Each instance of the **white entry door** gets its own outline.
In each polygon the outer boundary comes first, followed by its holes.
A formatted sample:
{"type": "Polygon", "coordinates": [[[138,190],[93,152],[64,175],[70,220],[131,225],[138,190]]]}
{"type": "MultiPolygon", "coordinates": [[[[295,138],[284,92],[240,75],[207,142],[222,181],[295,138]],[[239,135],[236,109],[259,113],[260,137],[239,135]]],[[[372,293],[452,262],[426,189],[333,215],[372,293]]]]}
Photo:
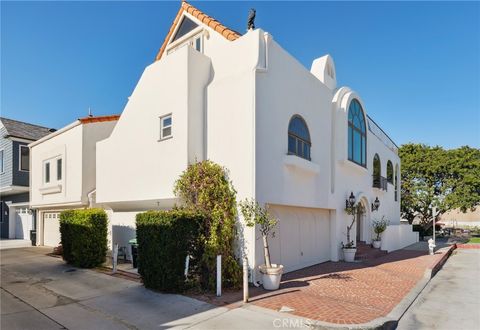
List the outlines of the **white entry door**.
{"type": "Polygon", "coordinates": [[[44,214],[43,219],[44,237],[43,241],[45,246],[50,246],[55,247],[59,245],[61,240],[60,231],[59,221],[60,213],[56,212],[49,212],[44,214]]]}

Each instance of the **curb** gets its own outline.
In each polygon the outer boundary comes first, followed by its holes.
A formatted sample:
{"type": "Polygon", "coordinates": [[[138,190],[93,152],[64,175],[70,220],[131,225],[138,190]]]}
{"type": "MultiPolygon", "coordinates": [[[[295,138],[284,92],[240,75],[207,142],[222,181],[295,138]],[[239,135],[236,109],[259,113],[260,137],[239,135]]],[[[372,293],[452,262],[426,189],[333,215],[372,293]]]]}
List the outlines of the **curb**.
{"type": "Polygon", "coordinates": [[[453,251],[457,248],[456,244],[450,246],[440,260],[430,269],[426,269],[423,277],[397,305],[392,311],[385,316],[378,318],[366,323],[360,324],[337,324],[320,321],[316,321],[312,320],[310,324],[310,328],[320,330],[375,330],[379,329],[386,330],[392,330],[396,329],[400,319],[435,275],[443,266],[453,251]]]}

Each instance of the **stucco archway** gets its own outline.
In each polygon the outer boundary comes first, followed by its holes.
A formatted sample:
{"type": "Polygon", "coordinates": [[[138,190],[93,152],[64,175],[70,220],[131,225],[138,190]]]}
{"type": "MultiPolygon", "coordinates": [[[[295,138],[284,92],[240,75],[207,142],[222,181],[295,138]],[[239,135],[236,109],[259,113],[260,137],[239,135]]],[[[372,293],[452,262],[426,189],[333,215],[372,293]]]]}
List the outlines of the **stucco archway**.
{"type": "Polygon", "coordinates": [[[370,243],[371,239],[371,234],[370,227],[371,229],[370,218],[370,212],[368,200],[362,193],[358,198],[358,203],[362,205],[364,212],[358,215],[357,218],[355,231],[356,235],[356,242],[360,241],[370,243]]]}

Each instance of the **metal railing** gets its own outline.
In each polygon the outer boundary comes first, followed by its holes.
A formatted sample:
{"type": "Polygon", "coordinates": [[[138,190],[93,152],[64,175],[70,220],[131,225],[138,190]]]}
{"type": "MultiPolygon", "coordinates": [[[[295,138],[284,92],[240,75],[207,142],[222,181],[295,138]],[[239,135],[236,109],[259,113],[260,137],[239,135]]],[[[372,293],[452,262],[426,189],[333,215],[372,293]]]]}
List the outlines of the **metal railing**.
{"type": "Polygon", "coordinates": [[[368,123],[368,130],[383,142],[385,146],[386,146],[396,154],[398,154],[398,147],[388,135],[381,129],[379,125],[377,125],[373,119],[368,116],[367,115],[368,123]]]}
{"type": "Polygon", "coordinates": [[[377,175],[373,175],[372,187],[380,189],[387,191],[388,183],[387,179],[385,177],[377,175]]]}

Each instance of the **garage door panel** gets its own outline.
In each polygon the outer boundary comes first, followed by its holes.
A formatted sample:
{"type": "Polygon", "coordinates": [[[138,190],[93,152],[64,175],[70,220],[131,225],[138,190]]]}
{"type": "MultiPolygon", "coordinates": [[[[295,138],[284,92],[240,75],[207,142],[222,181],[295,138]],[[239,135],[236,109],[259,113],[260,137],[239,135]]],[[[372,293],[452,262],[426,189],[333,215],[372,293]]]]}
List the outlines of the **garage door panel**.
{"type": "Polygon", "coordinates": [[[316,234],[317,238],[316,242],[317,248],[320,253],[322,257],[321,256],[320,262],[322,262],[330,260],[330,229],[329,212],[325,213],[321,213],[317,214],[317,218],[316,220],[318,224],[316,227],[316,234]]]}
{"type": "Polygon", "coordinates": [[[281,214],[279,221],[282,228],[282,233],[280,247],[281,245],[281,256],[280,260],[286,269],[288,272],[290,265],[297,265],[300,261],[300,251],[299,230],[298,221],[294,212],[290,212],[286,207],[281,214]]]}
{"type": "Polygon", "coordinates": [[[61,240],[59,222],[59,213],[45,213],[43,217],[44,225],[44,246],[50,246],[54,247],[59,245],[61,240]]]}
{"type": "Polygon", "coordinates": [[[329,214],[328,210],[301,208],[282,206],[271,206],[270,210],[271,214],[279,220],[276,231],[280,234],[276,238],[272,240],[271,246],[272,262],[279,262],[284,265],[286,272],[292,271],[326,261],[330,260],[330,231],[329,214]]]}
{"type": "Polygon", "coordinates": [[[300,251],[301,261],[302,264],[310,264],[313,262],[315,262],[320,251],[317,251],[316,244],[317,239],[316,235],[316,221],[315,217],[312,213],[308,212],[304,212],[303,214],[299,215],[300,219],[299,218],[301,253],[300,251]]]}

